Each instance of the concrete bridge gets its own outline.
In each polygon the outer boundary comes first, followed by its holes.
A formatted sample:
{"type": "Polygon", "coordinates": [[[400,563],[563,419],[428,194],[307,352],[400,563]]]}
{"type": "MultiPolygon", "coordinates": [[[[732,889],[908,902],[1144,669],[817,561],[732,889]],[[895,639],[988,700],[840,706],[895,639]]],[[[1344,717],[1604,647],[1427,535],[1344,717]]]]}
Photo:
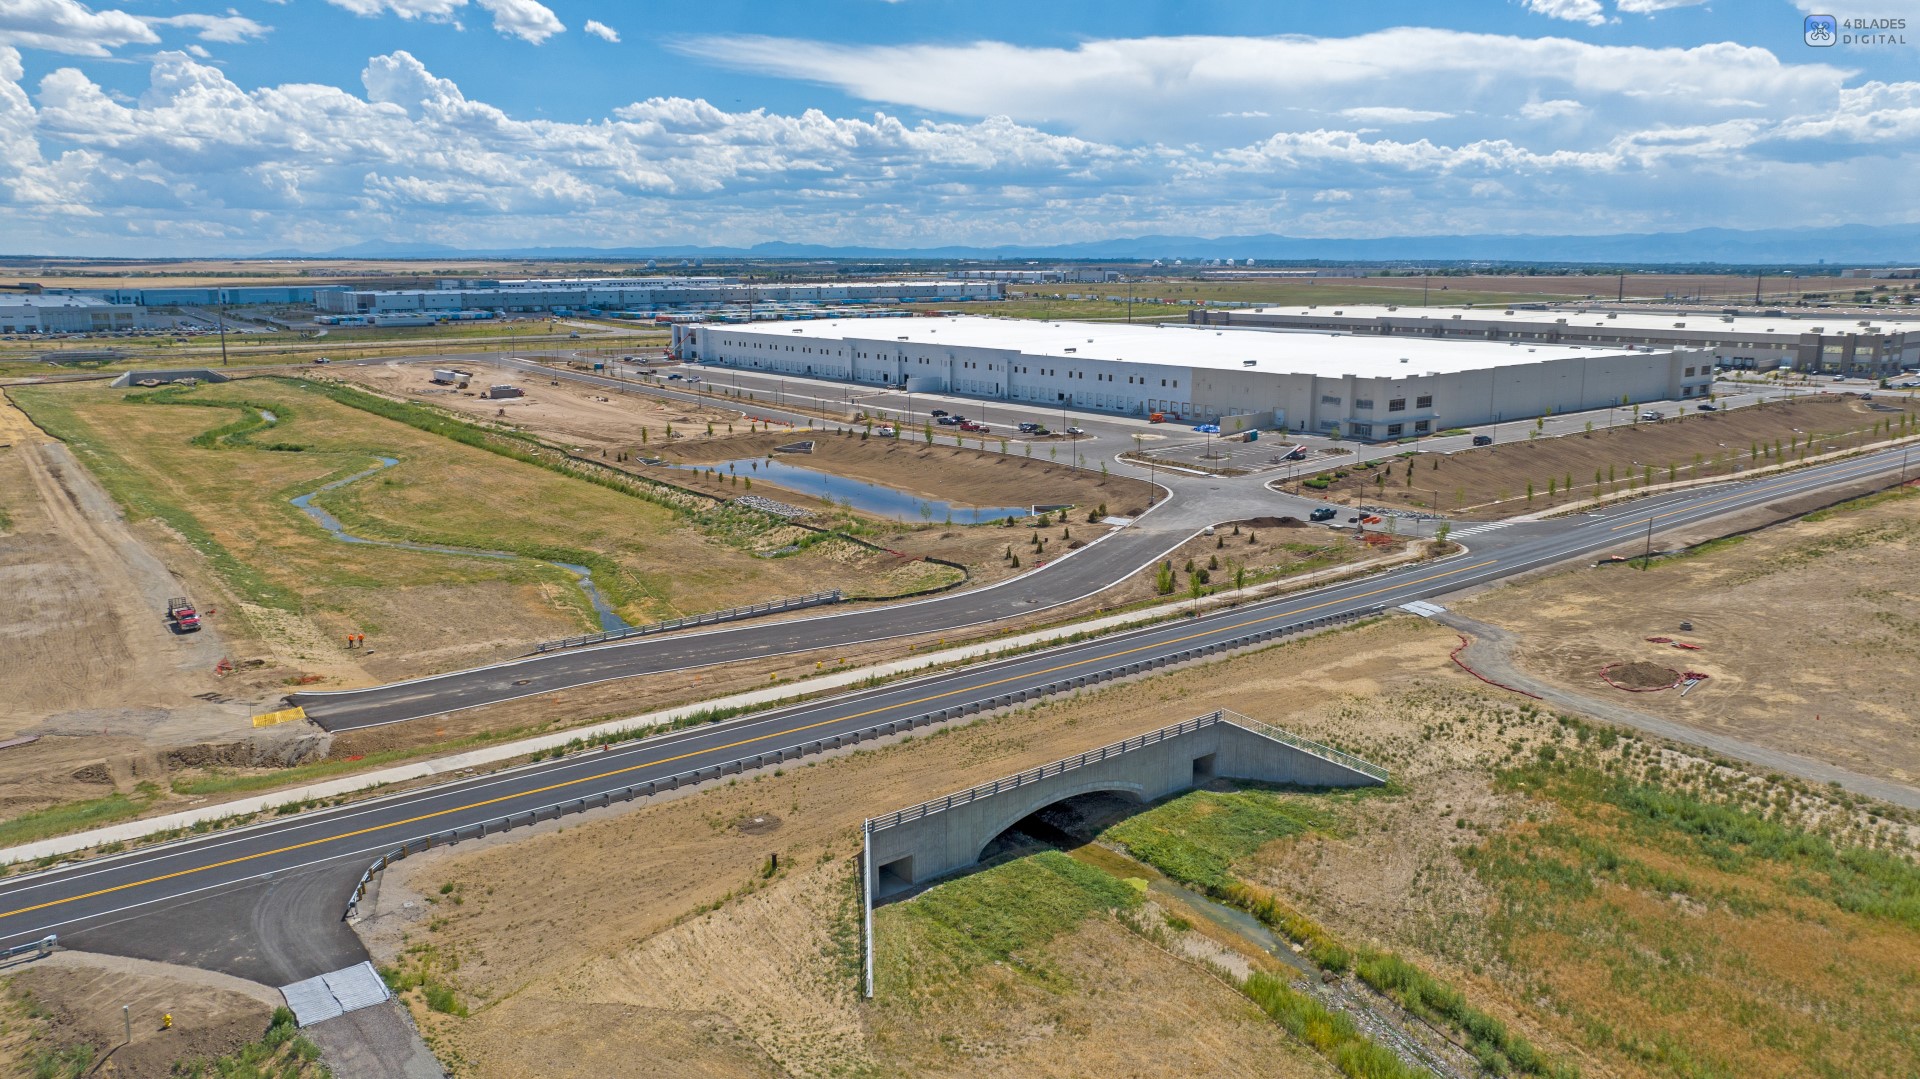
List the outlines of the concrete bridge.
{"type": "Polygon", "coordinates": [[[866,889],[870,901],[976,864],[983,850],[1001,833],[1029,815],[1062,800],[1093,792],[1117,792],[1145,804],[1219,777],[1315,787],[1349,787],[1385,784],[1387,771],[1353,756],[1230,711],[1216,712],[866,821],[866,889]]]}

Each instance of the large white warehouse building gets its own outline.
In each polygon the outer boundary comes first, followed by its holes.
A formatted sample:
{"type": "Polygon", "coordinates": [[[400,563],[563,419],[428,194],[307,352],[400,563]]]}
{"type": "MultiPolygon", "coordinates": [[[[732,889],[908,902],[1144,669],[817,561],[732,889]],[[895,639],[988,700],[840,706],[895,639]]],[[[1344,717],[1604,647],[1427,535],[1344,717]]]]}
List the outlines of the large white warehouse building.
{"type": "Polygon", "coordinates": [[[1140,416],[1158,411],[1197,421],[1248,416],[1247,424],[1381,440],[1415,436],[1454,427],[1634,402],[1707,396],[1713,379],[1711,356],[1703,351],[1608,348],[1502,342],[1388,339],[1328,333],[1263,333],[1183,326],[1044,322],[973,317],[676,326],[673,347],[683,360],[929,392],[957,393],[1051,408],[1066,406],[1140,416]]]}
{"type": "Polygon", "coordinates": [[[445,282],[436,289],[384,290],[322,289],[315,292],[316,308],[330,314],[364,314],[474,310],[541,312],[559,308],[639,310],[705,305],[764,303],[848,303],[961,302],[999,299],[1004,293],[1000,282],[923,279],[912,280],[779,283],[743,283],[729,279],[615,278],[611,279],[537,279],[471,283],[445,282]]]}
{"type": "Polygon", "coordinates": [[[1419,337],[1613,347],[1708,348],[1721,368],[1765,370],[1783,367],[1802,372],[1888,377],[1920,365],[1920,320],[1852,315],[1827,310],[1741,314],[1719,312],[1553,308],[1480,309],[1326,304],[1312,306],[1194,311],[1190,322],[1250,329],[1313,330],[1396,337],[1419,337]]]}

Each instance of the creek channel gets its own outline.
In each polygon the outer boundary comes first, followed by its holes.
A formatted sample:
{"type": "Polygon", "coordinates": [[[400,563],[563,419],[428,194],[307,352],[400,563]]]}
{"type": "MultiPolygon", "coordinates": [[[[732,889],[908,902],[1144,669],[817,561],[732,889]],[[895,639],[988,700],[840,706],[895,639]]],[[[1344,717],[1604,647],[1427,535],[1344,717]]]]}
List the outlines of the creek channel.
{"type": "Polygon", "coordinates": [[[1471,1079],[1482,1073],[1464,1046],[1353,976],[1325,980],[1322,969],[1300,949],[1249,913],[1176,883],[1154,867],[1088,835],[1087,821],[1054,816],[1058,807],[1050,807],[1018,822],[982,855],[1004,853],[1026,842],[1049,846],[1116,879],[1138,885],[1169,914],[1185,918],[1193,931],[1244,957],[1265,956],[1294,971],[1293,989],[1310,995],[1329,1008],[1346,1014],[1368,1038],[1392,1051],[1405,1063],[1444,1079],[1471,1079]]]}
{"type": "MultiPolygon", "coordinates": [[[[369,538],[349,533],[340,520],[323,508],[313,504],[313,499],[320,494],[355,483],[400,463],[398,459],[376,454],[378,465],[325,485],[288,500],[322,528],[344,542],[458,556],[513,560],[525,557],[510,552],[369,538]]],[[[586,566],[558,561],[538,559],[533,560],[556,566],[572,574],[597,615],[601,630],[608,631],[629,628],[629,624],[619,617],[592,579],[591,570],[586,566]]],[[[270,425],[277,421],[272,412],[262,410],[261,415],[270,425]]]]}
{"type": "Polygon", "coordinates": [[[1022,518],[1032,515],[1030,506],[980,507],[921,498],[909,492],[876,483],[853,479],[768,458],[753,457],[703,464],[676,464],[667,467],[690,472],[715,471],[722,475],[740,475],[866,512],[910,523],[915,516],[927,521],[976,524],[1012,517],[1022,518]]]}

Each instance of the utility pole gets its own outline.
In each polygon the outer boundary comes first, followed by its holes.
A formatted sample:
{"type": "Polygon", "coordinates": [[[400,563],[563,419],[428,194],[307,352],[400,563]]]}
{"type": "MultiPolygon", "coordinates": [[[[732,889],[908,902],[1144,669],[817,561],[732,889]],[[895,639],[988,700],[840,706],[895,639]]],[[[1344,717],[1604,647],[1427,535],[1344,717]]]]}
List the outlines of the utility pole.
{"type": "Polygon", "coordinates": [[[1130,324],[1133,320],[1134,288],[1134,281],[1130,276],[1128,279],[1128,297],[1127,320],[1130,324]]]}
{"type": "Polygon", "coordinates": [[[1650,514],[1647,524],[1645,551],[1641,568],[1644,572],[1650,568],[1651,550],[1651,538],[1653,531],[1654,517],[1650,514]]]}
{"type": "Polygon", "coordinates": [[[222,361],[222,366],[226,367],[229,363],[227,347],[225,322],[226,310],[225,290],[223,288],[220,292],[220,300],[217,312],[217,320],[220,338],[222,361]]]}
{"type": "Polygon", "coordinates": [[[1623,302],[1624,298],[1624,271],[1618,275],[1618,281],[1617,302],[1623,302]]]}
{"type": "Polygon", "coordinates": [[[1762,282],[1764,277],[1764,270],[1756,272],[1756,283],[1754,297],[1754,302],[1757,307],[1762,302],[1761,293],[1762,282]]]}
{"type": "Polygon", "coordinates": [[[1430,273],[1423,274],[1423,294],[1422,307],[1428,306],[1428,299],[1430,280],[1430,273]]]}

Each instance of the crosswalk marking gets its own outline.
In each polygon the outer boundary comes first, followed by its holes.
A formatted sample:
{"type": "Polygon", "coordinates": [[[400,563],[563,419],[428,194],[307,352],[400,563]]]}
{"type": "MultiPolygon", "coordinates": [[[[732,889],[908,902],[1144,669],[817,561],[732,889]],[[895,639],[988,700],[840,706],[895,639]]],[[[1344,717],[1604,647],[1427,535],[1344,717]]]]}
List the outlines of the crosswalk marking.
{"type": "Polygon", "coordinates": [[[1495,521],[1459,528],[1451,529],[1448,534],[1450,538],[1457,538],[1469,536],[1505,527],[1515,523],[1511,521],[1495,521]]]}

